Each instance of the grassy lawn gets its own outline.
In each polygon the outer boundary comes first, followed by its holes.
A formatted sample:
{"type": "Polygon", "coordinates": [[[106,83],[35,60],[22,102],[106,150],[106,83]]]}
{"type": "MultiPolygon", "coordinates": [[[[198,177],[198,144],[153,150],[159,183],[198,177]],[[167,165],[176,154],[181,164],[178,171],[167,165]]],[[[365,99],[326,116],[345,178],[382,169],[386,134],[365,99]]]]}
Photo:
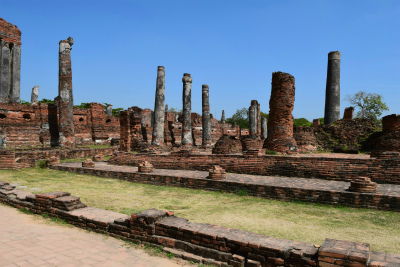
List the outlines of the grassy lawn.
{"type": "Polygon", "coordinates": [[[35,168],[18,170],[0,171],[0,180],[27,187],[20,189],[38,193],[60,190],[69,192],[74,196],[81,197],[82,202],[90,206],[111,210],[126,214],[130,214],[151,208],[173,210],[177,216],[186,218],[193,222],[215,224],[244,230],[275,237],[311,243],[321,245],[325,238],[330,238],[369,243],[372,250],[396,253],[400,253],[400,213],[326,206],[322,205],[275,201],[224,193],[168,187],[137,184],[106,178],[35,168]]]}

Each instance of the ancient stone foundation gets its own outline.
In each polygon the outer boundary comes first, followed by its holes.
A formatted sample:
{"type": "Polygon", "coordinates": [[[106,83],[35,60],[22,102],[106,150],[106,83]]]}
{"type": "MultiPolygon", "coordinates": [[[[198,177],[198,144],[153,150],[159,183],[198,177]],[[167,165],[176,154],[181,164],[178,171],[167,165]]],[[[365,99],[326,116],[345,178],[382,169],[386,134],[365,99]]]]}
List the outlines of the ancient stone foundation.
{"type": "Polygon", "coordinates": [[[242,151],[242,143],[238,137],[232,136],[225,134],[216,142],[213,149],[212,150],[212,154],[234,154],[241,153],[242,151]]]}
{"type": "Polygon", "coordinates": [[[249,267],[260,266],[279,267],[283,266],[300,267],[328,267],[332,266],[343,267],[364,267],[399,266],[400,260],[400,255],[370,251],[370,244],[358,243],[349,241],[337,240],[327,238],[321,246],[301,242],[275,238],[215,225],[194,223],[184,218],[174,216],[174,212],[154,209],[145,210],[131,215],[127,215],[86,206],[81,202],[79,197],[72,196],[67,192],[58,191],[40,194],[34,194],[16,189],[7,182],[0,181],[0,202],[22,209],[23,208],[37,214],[45,214],[62,219],[75,226],[103,233],[107,233],[111,236],[131,241],[163,246],[165,252],[173,253],[175,257],[183,257],[203,264],[219,266],[232,266],[249,267]]]}
{"type": "Polygon", "coordinates": [[[271,95],[269,103],[270,107],[268,126],[268,136],[264,143],[264,148],[284,154],[290,154],[297,153],[297,144],[293,136],[293,117],[292,112],[294,107],[295,93],[295,80],[293,76],[287,73],[279,72],[274,72],[272,75],[272,82],[271,95]]]}
{"type": "Polygon", "coordinates": [[[313,129],[311,127],[299,126],[298,127],[294,127],[294,131],[293,135],[296,141],[298,147],[298,151],[301,153],[308,152],[313,152],[317,151],[318,146],[316,138],[315,138],[313,129]]]}

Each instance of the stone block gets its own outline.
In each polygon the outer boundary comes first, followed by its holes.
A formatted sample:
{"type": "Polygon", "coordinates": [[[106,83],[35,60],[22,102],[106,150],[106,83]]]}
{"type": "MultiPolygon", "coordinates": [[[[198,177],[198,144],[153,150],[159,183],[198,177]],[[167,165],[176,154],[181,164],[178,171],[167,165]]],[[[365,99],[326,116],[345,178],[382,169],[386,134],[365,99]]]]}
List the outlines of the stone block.
{"type": "Polygon", "coordinates": [[[221,167],[217,165],[215,165],[209,170],[209,174],[208,178],[214,180],[225,179],[226,177],[226,170],[221,167]]]}
{"type": "Polygon", "coordinates": [[[95,162],[93,160],[89,159],[85,159],[82,163],[82,167],[87,168],[94,168],[95,166],[95,162]]]}

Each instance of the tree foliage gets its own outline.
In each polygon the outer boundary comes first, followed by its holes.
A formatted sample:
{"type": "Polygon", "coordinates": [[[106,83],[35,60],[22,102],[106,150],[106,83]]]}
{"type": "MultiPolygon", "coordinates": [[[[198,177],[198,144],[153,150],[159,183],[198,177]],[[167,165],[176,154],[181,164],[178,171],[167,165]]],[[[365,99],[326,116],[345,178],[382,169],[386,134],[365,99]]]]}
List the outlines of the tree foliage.
{"type": "MultiPolygon", "coordinates": [[[[113,107],[112,112],[112,114],[113,116],[118,118],[119,116],[120,111],[124,110],[122,109],[124,108],[116,108],[114,109],[113,107]]],[[[105,114],[107,111],[107,105],[108,107],[109,103],[103,103],[105,109],[104,110],[105,114]]]]}
{"type": "Polygon", "coordinates": [[[53,104],[54,104],[54,101],[49,99],[43,98],[42,100],[38,101],[38,103],[53,104]]]}
{"type": "Polygon", "coordinates": [[[249,121],[248,116],[249,118],[249,112],[247,108],[241,108],[243,109],[238,109],[234,115],[230,118],[226,119],[226,122],[231,124],[233,125],[235,124],[239,126],[243,129],[248,129],[249,127],[249,121]]]}
{"type": "Polygon", "coordinates": [[[383,98],[380,94],[372,93],[367,93],[364,91],[360,91],[352,95],[347,95],[345,99],[347,101],[353,106],[357,109],[356,117],[359,118],[370,119],[375,122],[378,122],[380,117],[384,111],[389,111],[389,109],[385,102],[383,102],[383,98]]]}
{"type": "Polygon", "coordinates": [[[86,102],[82,103],[79,105],[74,105],[74,108],[90,108],[90,103],[84,103],[86,102]]]}
{"type": "Polygon", "coordinates": [[[298,118],[296,119],[297,118],[293,119],[293,126],[305,126],[309,127],[313,126],[313,123],[304,118],[298,118]]]}

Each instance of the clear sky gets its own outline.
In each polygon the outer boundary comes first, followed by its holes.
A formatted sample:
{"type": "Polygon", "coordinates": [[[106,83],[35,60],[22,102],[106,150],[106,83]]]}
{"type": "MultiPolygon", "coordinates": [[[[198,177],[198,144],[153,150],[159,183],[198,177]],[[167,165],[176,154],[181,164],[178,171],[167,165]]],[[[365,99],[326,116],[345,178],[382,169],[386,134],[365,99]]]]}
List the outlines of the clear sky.
{"type": "Polygon", "coordinates": [[[156,84],[157,66],[165,66],[166,78],[166,104],[177,109],[182,109],[182,77],[184,72],[192,74],[192,112],[201,113],[201,84],[210,85],[210,101],[211,111],[218,120],[223,109],[227,118],[233,115],[237,109],[248,108],[252,99],[258,100],[262,111],[268,113],[272,72],[281,71],[292,74],[296,80],[296,100],[293,114],[295,118],[304,117],[311,121],[324,115],[327,62],[327,54],[331,51],[341,50],[341,118],[345,107],[350,106],[342,98],[361,90],[382,94],[391,111],[383,114],[400,114],[400,0],[358,0],[305,0],[247,1],[224,0],[201,1],[187,0],[138,0],[74,0],[64,1],[58,0],[44,1],[0,0],[0,17],[18,26],[22,33],[21,99],[29,101],[33,85],[40,85],[39,99],[46,98],[52,99],[58,95],[58,42],[71,36],[75,41],[72,51],[74,105],[83,102],[112,103],[114,108],[136,106],[153,109],[156,84]]]}

